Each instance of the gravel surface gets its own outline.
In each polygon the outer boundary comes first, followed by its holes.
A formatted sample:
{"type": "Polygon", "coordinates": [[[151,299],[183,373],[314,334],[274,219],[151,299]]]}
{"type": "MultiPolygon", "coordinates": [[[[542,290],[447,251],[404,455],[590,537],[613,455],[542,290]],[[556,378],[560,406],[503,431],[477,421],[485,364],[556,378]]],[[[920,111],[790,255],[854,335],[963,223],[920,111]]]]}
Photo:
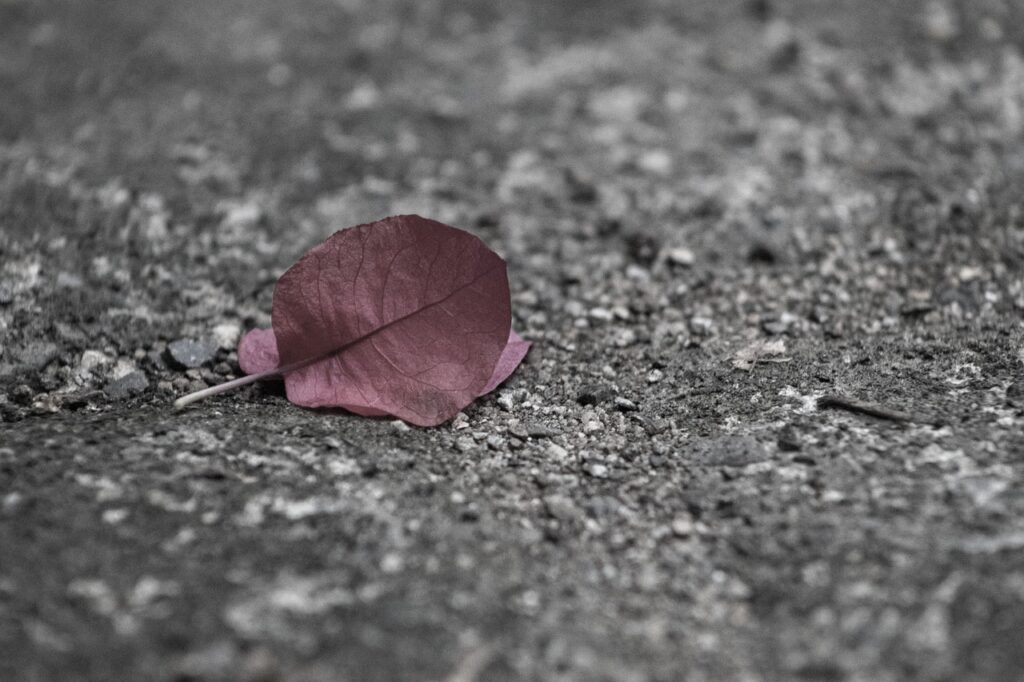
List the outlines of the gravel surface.
{"type": "Polygon", "coordinates": [[[540,680],[653,682],[675,680],[1024,680],[1024,8],[1013,0],[861,1],[220,0],[0,0],[0,681],[146,680],[271,682],[540,680]],[[241,331],[268,324],[274,280],[300,254],[338,228],[398,213],[418,213],[474,231],[508,259],[516,329],[535,344],[525,363],[502,388],[435,430],[290,406],[277,383],[252,386],[173,413],[173,398],[239,374],[234,348],[241,331]]]}

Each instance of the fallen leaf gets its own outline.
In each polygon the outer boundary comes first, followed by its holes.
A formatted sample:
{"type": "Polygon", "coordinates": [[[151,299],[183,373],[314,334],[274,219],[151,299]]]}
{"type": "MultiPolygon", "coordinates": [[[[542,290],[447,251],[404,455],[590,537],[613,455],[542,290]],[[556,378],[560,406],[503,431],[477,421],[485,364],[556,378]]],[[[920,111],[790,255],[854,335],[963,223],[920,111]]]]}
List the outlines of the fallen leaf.
{"type": "Polygon", "coordinates": [[[492,373],[491,377],[480,394],[481,396],[490,393],[508,378],[525,357],[532,343],[523,339],[515,332],[510,330],[508,341],[492,373]]]}
{"type": "Polygon", "coordinates": [[[505,262],[476,237],[462,230],[416,216],[397,216],[339,231],[305,254],[276,283],[272,312],[272,329],[251,330],[238,344],[239,363],[244,372],[260,378],[277,374],[283,375],[289,401],[307,407],[340,407],[365,416],[392,415],[419,426],[434,426],[450,419],[473,400],[497,387],[520,363],[531,345],[511,330],[511,309],[505,262]]]}
{"type": "MultiPolygon", "coordinates": [[[[258,374],[274,370],[280,363],[277,348],[277,343],[272,329],[257,328],[248,332],[242,339],[239,345],[238,352],[240,368],[247,374],[258,374]]],[[[523,339],[514,331],[510,330],[508,340],[487,384],[477,397],[490,393],[508,378],[525,357],[532,343],[523,339]]]]}

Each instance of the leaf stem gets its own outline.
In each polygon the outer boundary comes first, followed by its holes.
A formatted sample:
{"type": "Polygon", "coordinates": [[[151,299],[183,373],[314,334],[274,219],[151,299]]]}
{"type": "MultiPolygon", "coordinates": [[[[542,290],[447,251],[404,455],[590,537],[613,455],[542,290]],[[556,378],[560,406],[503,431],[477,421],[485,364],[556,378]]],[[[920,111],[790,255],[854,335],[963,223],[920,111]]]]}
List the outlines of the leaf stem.
{"type": "Polygon", "coordinates": [[[178,398],[173,405],[176,410],[182,409],[190,404],[211,396],[223,393],[251,383],[277,376],[281,376],[309,365],[322,358],[316,357],[297,362],[260,373],[245,376],[197,391],[178,398]]]}

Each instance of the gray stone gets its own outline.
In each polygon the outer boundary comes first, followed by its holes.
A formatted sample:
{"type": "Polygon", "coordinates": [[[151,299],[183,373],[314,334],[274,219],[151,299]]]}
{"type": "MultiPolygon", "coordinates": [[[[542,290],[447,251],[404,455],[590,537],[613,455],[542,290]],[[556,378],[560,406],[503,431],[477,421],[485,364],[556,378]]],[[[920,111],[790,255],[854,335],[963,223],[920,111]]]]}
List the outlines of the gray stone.
{"type": "Polygon", "coordinates": [[[167,351],[170,358],[179,368],[197,368],[213,360],[218,348],[217,341],[210,339],[179,339],[168,344],[167,351]]]}
{"type": "Polygon", "coordinates": [[[766,460],[770,456],[766,447],[760,441],[748,436],[723,436],[718,438],[702,439],[691,443],[689,449],[694,459],[702,463],[715,466],[741,467],[766,460]]]}
{"type": "Polygon", "coordinates": [[[146,376],[143,372],[137,370],[129,373],[107,384],[105,391],[108,397],[114,400],[121,400],[136,395],[145,391],[149,387],[149,382],[146,376]]]}
{"type": "Polygon", "coordinates": [[[638,410],[638,406],[632,400],[619,396],[614,399],[614,407],[621,412],[633,412],[638,410]]]}
{"type": "Polygon", "coordinates": [[[59,350],[55,343],[44,341],[33,341],[18,352],[16,356],[23,368],[34,371],[40,371],[58,356],[59,350]]]}
{"type": "Polygon", "coordinates": [[[550,516],[556,519],[564,521],[569,521],[580,517],[580,512],[572,500],[572,499],[564,495],[552,494],[544,497],[543,501],[545,509],[550,516]]]}
{"type": "Polygon", "coordinates": [[[1020,380],[1017,380],[1008,387],[1006,393],[1006,400],[1008,404],[1017,407],[1024,407],[1024,379],[1020,380]]]}

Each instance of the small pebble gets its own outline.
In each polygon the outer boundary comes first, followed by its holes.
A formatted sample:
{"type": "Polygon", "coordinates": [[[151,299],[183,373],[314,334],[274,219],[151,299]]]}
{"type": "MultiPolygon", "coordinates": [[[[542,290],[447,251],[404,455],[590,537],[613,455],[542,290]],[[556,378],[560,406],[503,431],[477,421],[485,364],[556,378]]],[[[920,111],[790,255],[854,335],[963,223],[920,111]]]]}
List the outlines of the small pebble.
{"type": "Polygon", "coordinates": [[[4,496],[0,508],[5,514],[12,514],[16,512],[25,498],[20,492],[11,492],[4,496]]]}
{"type": "Polygon", "coordinates": [[[56,283],[57,288],[77,289],[82,287],[83,281],[80,276],[62,271],[58,273],[56,283]]]}
{"type": "Polygon", "coordinates": [[[217,350],[217,343],[209,339],[180,339],[169,343],[167,349],[171,359],[181,368],[198,368],[212,360],[217,350]]]}
{"type": "Polygon", "coordinates": [[[690,333],[696,336],[707,337],[713,335],[714,331],[714,321],[707,317],[699,316],[695,316],[690,319],[688,324],[690,333]]]}
{"type": "Polygon", "coordinates": [[[588,384],[581,387],[577,394],[576,401],[581,405],[587,406],[601,403],[612,397],[612,390],[606,386],[595,384],[588,384]]]}
{"type": "Polygon", "coordinates": [[[801,450],[801,440],[799,435],[795,428],[791,425],[787,425],[780,430],[777,439],[777,444],[780,450],[791,452],[795,452],[801,450]]]}
{"type": "Polygon", "coordinates": [[[771,335],[781,335],[789,332],[798,318],[791,313],[785,312],[777,317],[767,317],[761,320],[761,326],[762,330],[771,335]]]}
{"type": "Polygon", "coordinates": [[[959,20],[953,8],[949,3],[938,0],[933,0],[926,5],[924,20],[925,28],[929,37],[939,42],[946,42],[952,40],[958,36],[960,32],[959,20]]]}
{"type": "Polygon", "coordinates": [[[26,347],[16,354],[17,359],[28,369],[38,371],[42,370],[59,355],[59,350],[57,346],[51,342],[39,341],[35,341],[28,344],[26,347]]]}
{"type": "Polygon", "coordinates": [[[107,384],[105,392],[108,397],[113,400],[120,400],[143,392],[148,388],[149,384],[147,377],[142,371],[133,371],[107,384]]]}
{"type": "Polygon", "coordinates": [[[525,425],[515,419],[509,423],[508,428],[509,433],[518,438],[525,439],[529,437],[529,434],[525,425]]]}
{"type": "Polygon", "coordinates": [[[563,521],[569,521],[579,516],[579,512],[576,506],[571,499],[563,495],[555,494],[544,496],[543,501],[545,509],[551,517],[563,521]]]}
{"type": "Polygon", "coordinates": [[[627,327],[618,329],[613,333],[612,343],[619,348],[626,348],[634,344],[638,341],[638,334],[632,329],[627,327]]]}
{"type": "Polygon", "coordinates": [[[18,404],[26,405],[31,402],[35,394],[33,390],[28,385],[20,384],[11,391],[11,398],[18,404]]]}
{"type": "Polygon", "coordinates": [[[384,555],[381,562],[380,567],[381,571],[386,574],[394,574],[401,570],[404,564],[402,557],[398,553],[392,552],[384,555]]]}
{"type": "Polygon", "coordinates": [[[556,460],[566,460],[569,456],[568,451],[563,447],[554,443],[550,443],[546,451],[547,455],[556,460]]]}
{"type": "Polygon", "coordinates": [[[211,331],[213,339],[217,344],[219,348],[226,350],[233,350],[236,346],[240,336],[241,331],[239,325],[232,323],[226,323],[215,326],[211,331]]]}
{"type": "Polygon", "coordinates": [[[102,520],[106,523],[112,525],[118,524],[125,520],[129,516],[129,511],[124,508],[114,508],[105,510],[102,514],[102,520]]]}
{"type": "Polygon", "coordinates": [[[672,522],[671,527],[673,534],[679,537],[687,537],[693,534],[694,530],[694,524],[692,519],[687,516],[681,516],[676,518],[672,522]]]}
{"type": "Polygon", "coordinates": [[[557,435],[562,432],[558,429],[550,426],[541,422],[535,422],[526,423],[526,431],[528,436],[534,438],[549,438],[557,435]]]}
{"type": "Polygon", "coordinates": [[[1007,388],[1006,395],[1006,401],[1009,405],[1019,407],[1024,407],[1024,380],[1017,380],[1007,388]]]}
{"type": "Polygon", "coordinates": [[[653,384],[660,382],[664,378],[664,374],[661,370],[657,369],[652,369],[647,375],[646,379],[648,383],[653,384]]]}
{"type": "Polygon", "coordinates": [[[664,176],[672,172],[673,164],[673,159],[666,151],[658,149],[645,152],[638,157],[637,162],[637,166],[642,170],[652,174],[664,176]]]}
{"type": "Polygon", "coordinates": [[[79,364],[79,368],[85,372],[91,372],[97,368],[110,364],[111,360],[107,355],[98,350],[86,349],[82,354],[79,364]]]}
{"type": "Polygon", "coordinates": [[[638,410],[638,406],[632,401],[621,396],[614,399],[614,407],[621,412],[632,412],[638,410]]]}
{"type": "Polygon", "coordinates": [[[672,249],[667,254],[668,260],[673,264],[686,267],[692,266],[695,262],[695,255],[690,249],[681,247],[672,249]]]}

